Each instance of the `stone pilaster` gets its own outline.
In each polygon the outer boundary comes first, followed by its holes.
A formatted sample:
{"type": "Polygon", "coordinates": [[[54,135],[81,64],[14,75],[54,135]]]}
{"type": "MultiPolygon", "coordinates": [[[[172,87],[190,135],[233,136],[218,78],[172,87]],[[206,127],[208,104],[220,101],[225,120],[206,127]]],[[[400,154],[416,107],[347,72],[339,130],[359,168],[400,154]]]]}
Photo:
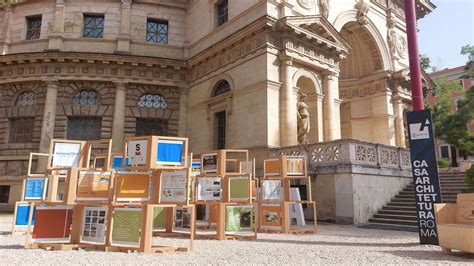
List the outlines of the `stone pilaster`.
{"type": "Polygon", "coordinates": [[[124,83],[115,83],[116,89],[115,94],[114,111],[113,115],[112,134],[112,151],[118,153],[122,152],[124,135],[125,120],[126,100],[127,85],[124,83]]]}
{"type": "Polygon", "coordinates": [[[292,77],[292,59],[288,57],[281,58],[280,72],[282,83],[282,87],[280,91],[280,130],[281,146],[291,146],[297,144],[297,107],[296,98],[294,94],[293,84],[292,77]]]}
{"type": "Polygon", "coordinates": [[[178,136],[181,137],[187,137],[187,120],[188,106],[188,102],[189,88],[180,88],[179,112],[178,131],[178,136]]]}
{"type": "Polygon", "coordinates": [[[48,46],[48,50],[61,50],[63,43],[64,26],[65,14],[64,9],[65,11],[65,4],[64,0],[56,0],[56,5],[55,10],[54,21],[52,29],[48,36],[49,41],[48,46]]]}
{"type": "Polygon", "coordinates": [[[323,142],[324,140],[324,122],[323,109],[323,105],[324,95],[318,94],[317,96],[316,94],[316,98],[317,118],[317,128],[315,129],[313,129],[317,131],[317,141],[319,142],[323,142]]]}
{"type": "Polygon", "coordinates": [[[403,104],[402,99],[398,98],[393,100],[395,119],[395,134],[396,146],[398,147],[405,148],[406,146],[405,135],[405,131],[403,119],[403,104]]]}
{"type": "Polygon", "coordinates": [[[340,116],[340,106],[341,100],[339,99],[339,95],[338,74],[334,73],[323,76],[323,87],[325,95],[324,102],[324,141],[330,141],[342,138],[341,137],[340,116]]]}
{"type": "Polygon", "coordinates": [[[121,12],[120,29],[119,37],[117,39],[117,52],[120,53],[129,53],[130,51],[130,30],[131,8],[131,0],[122,0],[121,12]]]}
{"type": "Polygon", "coordinates": [[[57,80],[51,80],[46,82],[47,89],[44,107],[42,124],[39,151],[41,153],[49,153],[50,140],[54,137],[54,130],[56,115],[56,111],[58,88],[59,85],[57,80]]]}
{"type": "Polygon", "coordinates": [[[2,49],[2,55],[5,55],[9,53],[9,47],[11,35],[12,17],[12,7],[7,5],[4,9],[3,31],[4,36],[2,36],[4,40],[4,41],[2,49]]]}

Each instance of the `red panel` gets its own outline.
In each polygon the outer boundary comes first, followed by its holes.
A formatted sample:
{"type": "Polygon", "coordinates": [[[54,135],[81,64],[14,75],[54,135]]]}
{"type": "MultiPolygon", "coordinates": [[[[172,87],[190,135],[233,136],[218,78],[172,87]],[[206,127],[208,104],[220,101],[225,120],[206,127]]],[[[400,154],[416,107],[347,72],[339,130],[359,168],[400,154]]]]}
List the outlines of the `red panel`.
{"type": "Polygon", "coordinates": [[[65,238],[69,237],[71,229],[73,209],[37,209],[36,211],[35,224],[33,232],[33,238],[65,238]]]}

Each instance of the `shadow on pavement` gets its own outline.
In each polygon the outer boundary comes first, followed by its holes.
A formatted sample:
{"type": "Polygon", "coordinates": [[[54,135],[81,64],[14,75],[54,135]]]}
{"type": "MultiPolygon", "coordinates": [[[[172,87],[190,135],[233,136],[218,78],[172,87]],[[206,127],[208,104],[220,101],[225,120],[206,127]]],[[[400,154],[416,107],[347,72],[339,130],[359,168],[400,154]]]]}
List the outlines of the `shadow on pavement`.
{"type": "Polygon", "coordinates": [[[18,249],[25,249],[25,247],[21,245],[0,245],[0,250],[7,250],[11,249],[9,250],[18,249]]]}
{"type": "Polygon", "coordinates": [[[295,244],[311,245],[330,246],[347,246],[370,247],[404,247],[419,246],[419,243],[412,242],[404,243],[368,243],[360,242],[356,243],[352,242],[336,242],[314,241],[306,241],[294,240],[264,239],[259,239],[252,241],[255,242],[278,243],[295,244]]]}

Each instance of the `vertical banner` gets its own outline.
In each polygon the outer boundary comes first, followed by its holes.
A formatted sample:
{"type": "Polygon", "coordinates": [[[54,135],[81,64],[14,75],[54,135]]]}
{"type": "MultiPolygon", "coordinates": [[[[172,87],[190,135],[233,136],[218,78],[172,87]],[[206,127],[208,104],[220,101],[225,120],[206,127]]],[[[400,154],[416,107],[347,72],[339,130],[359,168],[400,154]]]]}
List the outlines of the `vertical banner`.
{"type": "Polygon", "coordinates": [[[429,244],[438,245],[438,239],[434,208],[434,203],[441,203],[441,195],[437,164],[435,152],[433,128],[430,110],[408,112],[407,116],[410,144],[411,163],[413,176],[416,202],[420,244],[429,244]]]}

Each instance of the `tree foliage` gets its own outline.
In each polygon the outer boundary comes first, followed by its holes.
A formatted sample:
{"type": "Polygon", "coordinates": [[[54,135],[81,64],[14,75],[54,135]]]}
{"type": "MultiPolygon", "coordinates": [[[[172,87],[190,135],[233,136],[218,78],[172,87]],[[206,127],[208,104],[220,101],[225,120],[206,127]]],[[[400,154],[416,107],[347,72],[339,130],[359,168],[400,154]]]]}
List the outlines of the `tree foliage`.
{"type": "Polygon", "coordinates": [[[421,68],[425,71],[427,71],[431,69],[431,63],[430,59],[427,54],[422,54],[420,57],[420,64],[421,68]]]}

